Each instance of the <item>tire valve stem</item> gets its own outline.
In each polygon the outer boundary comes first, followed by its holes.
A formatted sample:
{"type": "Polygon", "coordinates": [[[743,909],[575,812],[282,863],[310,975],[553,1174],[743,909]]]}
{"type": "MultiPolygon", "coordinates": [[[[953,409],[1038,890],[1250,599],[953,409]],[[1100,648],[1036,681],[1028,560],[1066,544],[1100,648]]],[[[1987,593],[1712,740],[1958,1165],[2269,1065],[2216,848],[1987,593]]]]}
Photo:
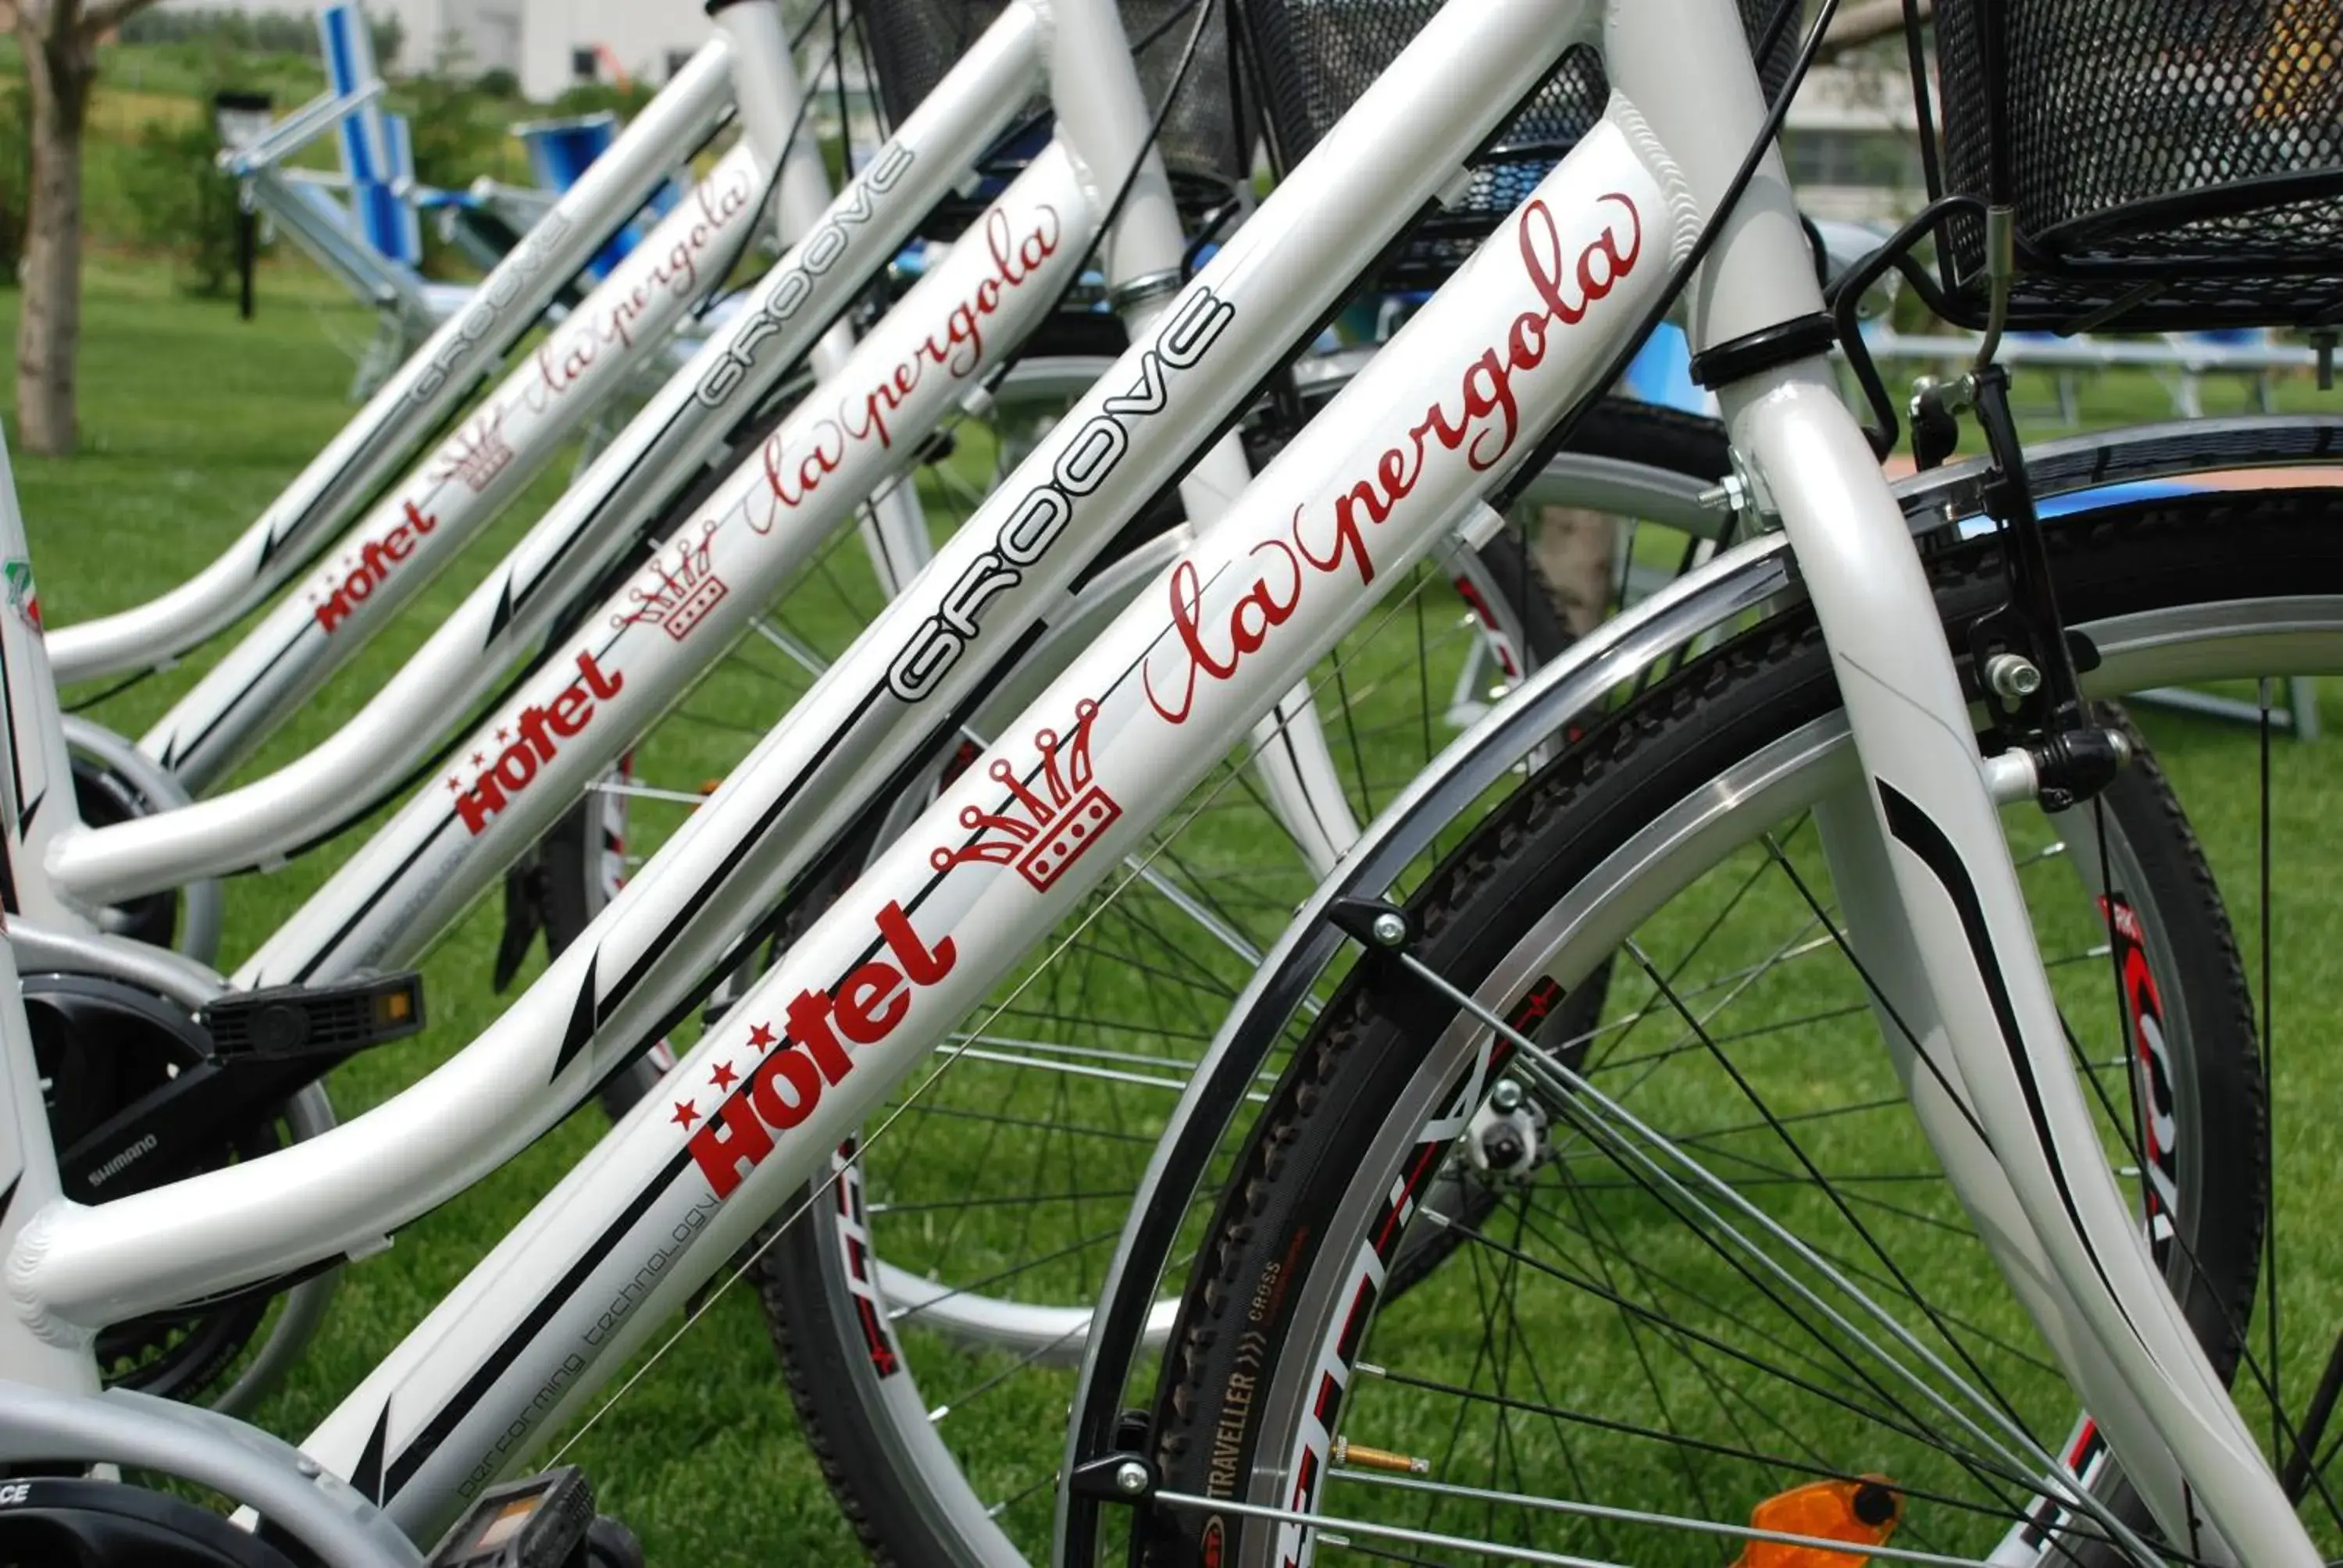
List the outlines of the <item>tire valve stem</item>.
{"type": "Polygon", "coordinates": [[[1424,1475],[1430,1473],[1429,1460],[1353,1443],[1347,1438],[1336,1437],[1331,1455],[1335,1464],[1403,1475],[1424,1475]]]}

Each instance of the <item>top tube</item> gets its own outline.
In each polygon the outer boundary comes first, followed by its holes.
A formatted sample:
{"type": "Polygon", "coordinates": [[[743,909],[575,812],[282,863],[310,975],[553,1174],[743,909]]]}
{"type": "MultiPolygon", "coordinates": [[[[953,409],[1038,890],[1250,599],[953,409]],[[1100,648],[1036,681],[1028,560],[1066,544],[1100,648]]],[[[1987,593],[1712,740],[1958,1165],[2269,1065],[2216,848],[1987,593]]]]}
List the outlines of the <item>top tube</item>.
{"type": "MultiPolygon", "coordinates": [[[[233,623],[290,578],[357,511],[422,438],[470,394],[484,373],[527,333],[554,297],[632,216],[676,163],[706,142],[728,111],[731,96],[732,47],[720,35],[703,45],[625,132],[484,281],[469,306],[442,325],[233,547],[189,582],[143,606],[56,631],[49,640],[56,680],[67,684],[141,668],[158,668],[233,623]]],[[[770,7],[776,0],[741,0],[770,7]]]]}

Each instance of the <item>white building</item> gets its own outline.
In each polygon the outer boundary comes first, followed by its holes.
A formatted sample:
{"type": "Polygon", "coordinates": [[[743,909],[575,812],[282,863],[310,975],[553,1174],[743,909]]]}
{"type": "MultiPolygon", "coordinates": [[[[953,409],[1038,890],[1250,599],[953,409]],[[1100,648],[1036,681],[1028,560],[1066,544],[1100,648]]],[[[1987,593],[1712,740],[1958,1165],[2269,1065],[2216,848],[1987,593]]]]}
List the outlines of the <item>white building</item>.
{"type": "MultiPolygon", "coordinates": [[[[469,72],[501,68],[512,72],[529,98],[547,101],[578,83],[628,79],[659,84],[710,35],[711,24],[698,0],[362,0],[369,15],[396,16],[405,37],[399,59],[381,62],[387,72],[427,69],[452,40],[461,50],[469,72]]],[[[328,0],[165,0],[174,9],[216,9],[240,2],[246,9],[314,13],[328,0]]]]}
{"type": "Polygon", "coordinates": [[[406,27],[407,50],[419,65],[451,38],[461,40],[475,70],[511,70],[531,99],[548,99],[579,83],[628,79],[662,83],[710,34],[709,19],[695,0],[388,0],[406,27]]]}
{"type": "Polygon", "coordinates": [[[1917,210],[1926,201],[1914,98],[1908,75],[1901,69],[1852,70],[1843,66],[1823,66],[1810,73],[1786,117],[1781,144],[1802,210],[1817,218],[1893,226],[1917,210]]]}

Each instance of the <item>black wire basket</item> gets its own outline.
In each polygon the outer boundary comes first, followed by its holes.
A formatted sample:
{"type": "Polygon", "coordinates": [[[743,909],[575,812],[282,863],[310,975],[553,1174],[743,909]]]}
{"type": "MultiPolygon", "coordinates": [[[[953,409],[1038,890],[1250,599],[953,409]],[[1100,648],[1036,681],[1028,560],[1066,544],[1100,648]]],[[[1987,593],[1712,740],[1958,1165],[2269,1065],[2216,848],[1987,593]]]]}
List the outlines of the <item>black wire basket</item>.
{"type": "MultiPolygon", "coordinates": [[[[1272,163],[1282,171],[1297,165],[1442,7],[1442,0],[1245,0],[1242,5],[1272,163]]],[[[1463,197],[1424,219],[1381,279],[1387,287],[1433,287],[1466,258],[1476,244],[1521,202],[1599,119],[1608,101],[1608,86],[1597,54],[1581,46],[1564,56],[1554,73],[1474,162],[1472,180],[1463,197]]],[[[1795,10],[1772,25],[1785,0],[1738,0],[1752,48],[1766,47],[1759,73],[1769,96],[1787,79],[1800,37],[1795,10]]]]}
{"type": "MultiPolygon", "coordinates": [[[[1196,54],[1162,122],[1159,141],[1182,210],[1192,218],[1226,202],[1251,171],[1250,137],[1235,83],[1229,31],[1216,17],[1206,17],[1196,54]]],[[[900,125],[1006,7],[1006,0],[861,0],[858,12],[881,108],[890,125],[900,125]]],[[[1144,98],[1151,112],[1161,105],[1175,76],[1199,11],[1190,0],[1121,0],[1119,10],[1134,49],[1144,98]]],[[[986,157],[985,173],[997,178],[1014,172],[1046,143],[1047,126],[1030,121],[986,157]]]]}
{"type": "MultiPolygon", "coordinates": [[[[2014,213],[2016,274],[2006,320],[2012,327],[2053,330],[2197,330],[2237,327],[2331,327],[2343,321],[2343,0],[1938,0],[1936,22],[1943,137],[1939,162],[1922,82],[1923,146],[1933,196],[1961,196],[2014,213]]],[[[1986,225],[1970,211],[1949,217],[1938,230],[1939,313],[1966,326],[1989,321],[1986,225]]]]}

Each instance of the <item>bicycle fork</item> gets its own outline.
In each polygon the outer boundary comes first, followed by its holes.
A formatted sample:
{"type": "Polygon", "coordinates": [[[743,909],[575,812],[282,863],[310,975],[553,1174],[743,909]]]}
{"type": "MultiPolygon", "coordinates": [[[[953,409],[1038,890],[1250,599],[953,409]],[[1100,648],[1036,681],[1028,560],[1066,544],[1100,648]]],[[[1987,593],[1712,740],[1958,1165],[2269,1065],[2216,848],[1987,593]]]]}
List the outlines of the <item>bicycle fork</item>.
{"type": "Polygon", "coordinates": [[[1861,765],[1861,799],[1850,792],[1816,814],[1848,934],[1875,988],[1873,1006],[1923,1125],[1960,1200],[2170,1543],[2199,1561],[2315,1566],[2320,1560],[2166,1285],[2118,1190],[2076,1073],[1949,652],[1943,639],[1912,631],[1936,622],[1931,592],[1902,517],[1819,359],[1763,374],[1724,393],[1732,436],[1779,509],[1829,647],[1861,765]]]}

